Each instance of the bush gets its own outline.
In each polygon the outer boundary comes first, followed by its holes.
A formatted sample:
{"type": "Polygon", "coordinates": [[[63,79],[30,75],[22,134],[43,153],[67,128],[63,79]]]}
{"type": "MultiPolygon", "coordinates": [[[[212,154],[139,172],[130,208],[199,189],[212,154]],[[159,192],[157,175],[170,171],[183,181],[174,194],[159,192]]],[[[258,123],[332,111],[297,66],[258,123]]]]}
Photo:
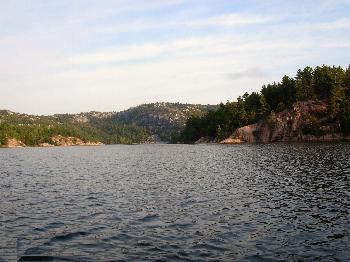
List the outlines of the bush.
{"type": "Polygon", "coordinates": [[[325,132],[322,130],[320,125],[316,117],[312,116],[310,116],[308,120],[309,120],[307,125],[302,130],[304,134],[309,135],[320,136],[325,135],[325,132]]]}

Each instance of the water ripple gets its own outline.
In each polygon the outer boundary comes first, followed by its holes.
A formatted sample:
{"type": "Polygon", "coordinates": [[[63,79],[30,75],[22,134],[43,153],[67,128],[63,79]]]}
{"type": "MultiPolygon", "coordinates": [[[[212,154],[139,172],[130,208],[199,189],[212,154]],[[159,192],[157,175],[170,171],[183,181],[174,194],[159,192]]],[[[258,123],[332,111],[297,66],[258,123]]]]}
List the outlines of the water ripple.
{"type": "Polygon", "coordinates": [[[8,150],[0,149],[0,198],[1,202],[0,223],[3,232],[0,236],[0,261],[6,261],[11,251],[23,261],[289,261],[350,261],[350,160],[350,145],[341,143],[331,144],[249,144],[233,146],[221,145],[157,145],[55,148],[31,148],[8,150]]]}

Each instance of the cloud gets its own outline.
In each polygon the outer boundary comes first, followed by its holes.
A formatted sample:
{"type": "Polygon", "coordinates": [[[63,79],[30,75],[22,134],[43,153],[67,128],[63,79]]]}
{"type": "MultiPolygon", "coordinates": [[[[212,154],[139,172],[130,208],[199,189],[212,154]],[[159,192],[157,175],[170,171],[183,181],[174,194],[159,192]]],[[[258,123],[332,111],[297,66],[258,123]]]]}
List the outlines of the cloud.
{"type": "Polygon", "coordinates": [[[246,56],[260,54],[267,52],[279,52],[279,50],[297,50],[308,47],[314,46],[314,43],[307,41],[301,41],[298,43],[294,43],[288,40],[276,40],[272,42],[263,38],[254,40],[247,38],[233,37],[229,37],[225,35],[220,35],[213,37],[194,37],[178,39],[168,41],[152,42],[142,44],[113,48],[69,57],[57,64],[63,66],[75,65],[73,66],[109,66],[112,64],[117,65],[126,62],[141,62],[145,63],[157,59],[170,59],[178,57],[182,57],[187,58],[192,57],[203,58],[215,56],[226,59],[228,55],[245,54],[246,56]]]}
{"type": "Polygon", "coordinates": [[[165,48],[161,46],[156,44],[149,44],[141,45],[137,45],[116,49],[118,50],[113,50],[84,54],[85,55],[74,56],[67,59],[66,63],[74,65],[86,65],[90,64],[94,65],[110,63],[115,62],[125,62],[145,59],[154,57],[160,54],[165,48]]]}
{"type": "Polygon", "coordinates": [[[271,17],[266,17],[258,15],[249,15],[237,13],[228,13],[230,14],[226,14],[219,16],[204,19],[191,21],[187,23],[184,23],[184,25],[193,26],[221,26],[230,27],[247,25],[264,23],[273,20],[271,17]]]}
{"type": "Polygon", "coordinates": [[[137,31],[142,31],[162,29],[173,28],[189,28],[196,29],[194,28],[213,27],[237,27],[249,25],[260,24],[268,22],[274,20],[270,17],[258,15],[253,15],[237,13],[228,13],[222,15],[203,18],[192,19],[188,20],[184,19],[184,20],[173,19],[173,21],[169,20],[159,21],[141,21],[122,24],[111,26],[101,26],[93,28],[92,30],[97,33],[115,33],[137,31]]]}
{"type": "Polygon", "coordinates": [[[235,80],[247,78],[252,79],[260,79],[265,78],[269,75],[261,68],[256,67],[252,68],[249,68],[243,71],[239,71],[230,73],[227,75],[229,79],[235,80]]]}

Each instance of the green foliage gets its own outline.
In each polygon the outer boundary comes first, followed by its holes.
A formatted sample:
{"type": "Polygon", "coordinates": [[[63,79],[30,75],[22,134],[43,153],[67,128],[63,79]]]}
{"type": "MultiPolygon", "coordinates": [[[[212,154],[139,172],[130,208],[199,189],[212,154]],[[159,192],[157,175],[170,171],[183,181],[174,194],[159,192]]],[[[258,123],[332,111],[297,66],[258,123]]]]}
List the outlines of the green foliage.
{"type": "Polygon", "coordinates": [[[327,99],[335,88],[341,88],[344,82],[345,71],[340,67],[336,67],[334,66],[332,67],[323,65],[322,67],[316,67],[313,73],[313,82],[315,93],[319,99],[327,99]]]}
{"type": "Polygon", "coordinates": [[[255,110],[260,110],[260,94],[258,98],[255,93],[253,93],[251,98],[249,94],[238,98],[237,102],[228,102],[225,104],[221,103],[216,111],[210,111],[202,117],[195,116],[188,118],[186,125],[181,134],[180,139],[186,143],[192,143],[202,137],[207,137],[221,139],[228,136],[231,133],[237,128],[250,123],[250,121],[255,121],[257,118],[257,114],[255,110]]]}
{"type": "Polygon", "coordinates": [[[260,120],[264,118],[270,113],[271,109],[270,105],[268,104],[266,100],[265,95],[262,94],[259,100],[259,107],[257,111],[260,120]]]}
{"type": "Polygon", "coordinates": [[[303,128],[303,133],[308,135],[321,136],[325,134],[325,133],[321,128],[320,124],[317,118],[313,116],[309,116],[309,121],[307,125],[303,128]]]}
{"type": "Polygon", "coordinates": [[[344,74],[344,82],[343,84],[345,88],[349,90],[350,88],[350,64],[349,66],[346,70],[344,74]]]}
{"type": "Polygon", "coordinates": [[[0,146],[5,145],[7,142],[8,138],[18,138],[19,136],[19,135],[16,131],[16,130],[13,126],[6,124],[0,124],[0,146]]]}
{"type": "Polygon", "coordinates": [[[182,136],[182,140],[186,143],[190,143],[193,142],[197,140],[202,136],[205,136],[204,130],[203,130],[200,128],[204,125],[202,124],[208,119],[203,119],[199,117],[193,116],[192,115],[187,121],[186,127],[182,133],[181,138],[182,136]]]}
{"type": "Polygon", "coordinates": [[[280,85],[280,102],[282,102],[286,107],[290,107],[296,100],[296,80],[285,75],[282,79],[282,81],[280,85]]]}
{"type": "Polygon", "coordinates": [[[261,94],[264,95],[266,103],[266,109],[267,115],[271,109],[272,110],[278,112],[282,111],[293,104],[296,100],[296,81],[288,76],[283,76],[281,83],[275,83],[266,85],[262,87],[261,94]]]}
{"type": "Polygon", "coordinates": [[[340,108],[340,120],[341,130],[345,133],[350,133],[350,99],[348,96],[348,98],[342,101],[340,108]]]}
{"type": "Polygon", "coordinates": [[[302,70],[298,70],[296,77],[296,98],[298,101],[309,100],[307,99],[312,99],[314,98],[314,94],[313,77],[313,69],[310,67],[306,67],[302,70]]]}
{"type": "Polygon", "coordinates": [[[281,97],[281,92],[280,85],[275,83],[271,84],[266,85],[268,86],[263,86],[261,92],[261,93],[264,97],[263,99],[266,101],[261,101],[263,104],[268,105],[269,105],[270,109],[275,111],[278,105],[279,101],[281,97]]]}
{"type": "Polygon", "coordinates": [[[29,125],[13,124],[6,124],[0,124],[0,145],[5,145],[10,138],[15,138],[21,141],[25,144],[29,146],[36,146],[42,143],[53,143],[51,139],[52,137],[57,135],[77,137],[85,141],[95,141],[92,137],[75,127],[59,124],[54,125],[56,126],[39,125],[33,124],[29,125]]]}
{"type": "Polygon", "coordinates": [[[280,101],[276,109],[277,112],[280,112],[286,109],[286,106],[283,101],[280,101]]]}
{"type": "Polygon", "coordinates": [[[347,100],[344,88],[338,86],[332,88],[329,101],[330,107],[330,113],[333,118],[335,118],[338,116],[342,109],[342,105],[344,105],[345,100],[347,100]]]}

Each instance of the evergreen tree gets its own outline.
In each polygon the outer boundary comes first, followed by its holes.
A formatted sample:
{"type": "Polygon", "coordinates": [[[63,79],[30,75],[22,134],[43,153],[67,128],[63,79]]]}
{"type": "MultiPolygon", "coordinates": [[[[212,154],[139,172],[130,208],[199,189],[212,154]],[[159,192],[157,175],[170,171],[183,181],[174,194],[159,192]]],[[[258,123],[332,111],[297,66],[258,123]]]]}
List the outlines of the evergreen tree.
{"type": "Polygon", "coordinates": [[[306,67],[302,70],[298,70],[296,77],[296,98],[299,102],[300,101],[306,100],[314,98],[313,79],[313,69],[310,67],[306,67]]]}

